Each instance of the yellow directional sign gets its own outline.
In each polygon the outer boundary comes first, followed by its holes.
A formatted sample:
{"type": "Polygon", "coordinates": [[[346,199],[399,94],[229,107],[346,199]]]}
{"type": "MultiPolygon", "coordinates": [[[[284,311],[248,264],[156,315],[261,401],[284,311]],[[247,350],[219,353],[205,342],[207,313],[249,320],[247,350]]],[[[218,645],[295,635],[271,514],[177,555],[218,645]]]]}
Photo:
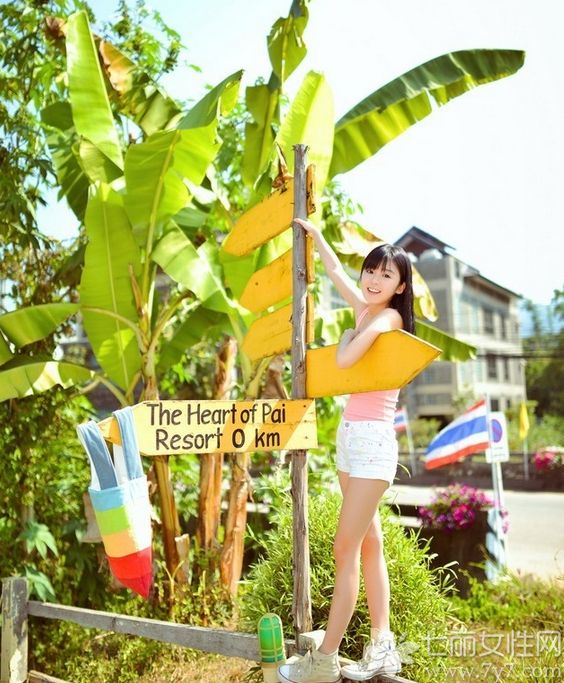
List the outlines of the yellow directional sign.
{"type": "MultiPolygon", "coordinates": [[[[292,296],[292,266],[293,251],[290,249],[266,266],[253,274],[249,280],[240,298],[241,305],[253,312],[260,312],[292,296]]],[[[315,281],[313,250],[313,240],[308,236],[306,243],[306,279],[309,284],[315,281]]]]}
{"type": "MultiPolygon", "coordinates": [[[[311,400],[283,400],[229,401],[145,401],[133,407],[135,426],[140,452],[145,455],[151,456],[193,453],[270,451],[282,449],[304,449],[317,447],[315,402],[311,400]]],[[[104,438],[116,444],[120,444],[120,435],[115,418],[111,417],[98,424],[104,438]]]]}
{"type": "MultiPolygon", "coordinates": [[[[282,353],[292,348],[292,304],[288,304],[254,321],[251,325],[242,345],[242,350],[253,361],[265,357],[282,353]]],[[[314,337],[313,310],[313,301],[310,294],[307,298],[307,316],[306,343],[312,341],[314,337]]]]}
{"type": "Polygon", "coordinates": [[[350,368],[342,369],[336,365],[336,345],[318,349],[314,349],[306,351],[306,390],[308,398],[322,397],[345,394],[401,388],[405,385],[441,354],[440,349],[402,330],[396,330],[381,334],[362,358],[350,368]]]}
{"type": "Polygon", "coordinates": [[[264,244],[290,227],[293,219],[293,200],[294,192],[292,179],[282,189],[272,194],[267,198],[247,211],[237,222],[223,244],[223,249],[230,254],[241,256],[251,253],[254,249],[264,244]]]}

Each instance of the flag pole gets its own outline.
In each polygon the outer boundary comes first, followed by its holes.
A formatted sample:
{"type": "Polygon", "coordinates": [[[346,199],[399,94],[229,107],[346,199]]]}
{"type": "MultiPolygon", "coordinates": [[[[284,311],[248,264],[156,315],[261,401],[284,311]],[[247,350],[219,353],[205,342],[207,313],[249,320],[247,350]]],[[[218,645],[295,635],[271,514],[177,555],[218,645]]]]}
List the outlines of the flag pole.
{"type": "Polygon", "coordinates": [[[412,477],[418,475],[418,467],[414,449],[412,436],[409,421],[409,417],[408,413],[407,406],[404,406],[406,421],[406,435],[408,446],[408,450],[412,475],[412,477]]]}
{"type": "Polygon", "coordinates": [[[488,435],[488,439],[490,446],[488,450],[491,463],[492,479],[492,485],[494,496],[494,509],[488,512],[488,520],[494,532],[493,537],[488,540],[489,531],[486,540],[486,545],[488,550],[494,557],[496,565],[486,562],[486,572],[490,581],[498,577],[500,568],[506,566],[505,547],[505,539],[502,528],[501,517],[501,510],[503,506],[503,487],[501,466],[499,461],[493,456],[491,445],[494,440],[493,438],[491,416],[491,402],[489,392],[485,394],[486,405],[486,419],[488,435]]]}

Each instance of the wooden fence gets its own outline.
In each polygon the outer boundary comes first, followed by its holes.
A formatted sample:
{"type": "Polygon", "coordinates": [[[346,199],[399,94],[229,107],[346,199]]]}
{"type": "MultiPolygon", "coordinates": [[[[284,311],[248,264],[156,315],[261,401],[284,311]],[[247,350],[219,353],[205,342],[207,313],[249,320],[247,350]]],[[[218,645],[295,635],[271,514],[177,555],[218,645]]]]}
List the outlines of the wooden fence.
{"type": "MultiPolygon", "coordinates": [[[[253,634],[206,628],[87,609],[28,600],[28,584],[26,578],[12,577],[2,580],[2,622],[0,668],[0,683],[66,683],[60,679],[35,671],[28,671],[28,617],[37,617],[72,622],[87,628],[95,628],[111,632],[139,636],[184,647],[225,656],[260,661],[258,637],[253,634]]],[[[413,683],[404,678],[392,675],[382,675],[372,679],[374,683],[413,683]]],[[[286,644],[289,651],[295,651],[295,642],[289,639],[286,644]]]]}

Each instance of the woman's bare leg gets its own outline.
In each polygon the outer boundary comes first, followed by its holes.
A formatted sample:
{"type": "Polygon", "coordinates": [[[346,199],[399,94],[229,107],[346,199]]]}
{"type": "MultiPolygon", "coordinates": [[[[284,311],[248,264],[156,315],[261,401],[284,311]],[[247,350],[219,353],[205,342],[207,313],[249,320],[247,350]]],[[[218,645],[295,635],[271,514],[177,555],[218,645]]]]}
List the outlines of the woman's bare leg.
{"type": "Polygon", "coordinates": [[[377,509],[362,543],[361,550],[362,566],[365,584],[365,588],[372,627],[384,631],[389,631],[390,593],[390,588],[388,572],[383,552],[383,536],[380,517],[377,509]]]}
{"type": "Polygon", "coordinates": [[[389,486],[388,482],[383,480],[354,478],[339,472],[339,478],[343,491],[343,499],[335,541],[334,548],[336,570],[335,575],[335,585],[325,637],[320,649],[322,653],[328,654],[337,650],[353,613],[357,601],[359,585],[361,547],[365,536],[371,524],[380,499],[389,486]]]}

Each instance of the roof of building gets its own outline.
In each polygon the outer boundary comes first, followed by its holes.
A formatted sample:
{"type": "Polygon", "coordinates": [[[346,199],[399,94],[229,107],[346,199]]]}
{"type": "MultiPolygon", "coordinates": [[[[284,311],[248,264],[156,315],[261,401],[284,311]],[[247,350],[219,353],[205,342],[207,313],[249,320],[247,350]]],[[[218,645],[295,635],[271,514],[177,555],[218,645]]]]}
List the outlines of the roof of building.
{"type": "MultiPolygon", "coordinates": [[[[452,256],[448,251],[456,249],[427,232],[415,226],[413,226],[394,242],[395,245],[403,247],[407,251],[419,258],[422,253],[430,249],[437,249],[441,254],[452,256]]],[[[467,267],[470,271],[464,277],[470,279],[474,279],[491,288],[499,290],[518,298],[523,298],[522,295],[515,292],[487,278],[481,274],[479,270],[457,259],[467,267]]]]}
{"type": "Polygon", "coordinates": [[[399,239],[394,242],[397,246],[401,246],[407,251],[413,253],[418,256],[424,251],[431,249],[436,249],[444,254],[448,253],[447,250],[454,250],[455,248],[440,240],[429,233],[413,225],[409,230],[404,233],[399,239]]]}

